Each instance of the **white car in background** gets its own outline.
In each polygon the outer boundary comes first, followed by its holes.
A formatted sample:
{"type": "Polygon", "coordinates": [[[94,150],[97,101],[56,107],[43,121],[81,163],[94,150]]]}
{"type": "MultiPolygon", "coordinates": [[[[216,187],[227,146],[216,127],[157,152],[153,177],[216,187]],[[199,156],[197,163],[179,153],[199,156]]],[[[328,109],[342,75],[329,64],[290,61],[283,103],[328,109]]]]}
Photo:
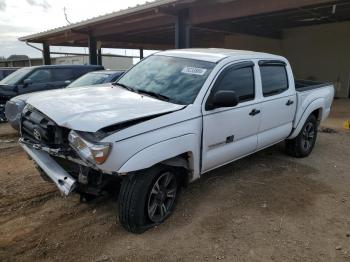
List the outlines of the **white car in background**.
{"type": "MultiPolygon", "coordinates": [[[[114,82],[120,78],[120,76],[126,71],[117,70],[119,71],[111,70],[102,70],[90,72],[82,76],[69,84],[66,88],[86,87],[97,86],[103,84],[110,83],[114,82]]],[[[28,93],[21,95],[15,97],[8,101],[5,106],[5,115],[8,121],[14,129],[19,130],[20,118],[22,112],[26,104],[27,99],[35,95],[41,95],[44,93],[52,91],[51,89],[47,91],[28,93]]]]}
{"type": "Polygon", "coordinates": [[[92,86],[99,85],[107,83],[112,83],[118,80],[125,72],[126,71],[120,70],[99,70],[101,71],[96,71],[88,73],[82,76],[68,85],[67,88],[79,87],[88,86],[92,86]]]}
{"type": "Polygon", "coordinates": [[[329,115],[335,89],[331,84],[305,81],[295,81],[288,61],[281,56],[245,51],[217,49],[190,49],[160,52],[144,59],[126,73],[112,87],[66,89],[31,97],[22,115],[20,144],[40,168],[42,174],[53,182],[65,196],[73,192],[98,195],[105,191],[115,180],[122,179],[119,197],[119,220],[127,231],[140,233],[153,226],[162,223],[174,210],[180,187],[199,178],[209,171],[285,140],[287,153],[296,157],[307,157],[314,148],[319,123],[329,115]]]}

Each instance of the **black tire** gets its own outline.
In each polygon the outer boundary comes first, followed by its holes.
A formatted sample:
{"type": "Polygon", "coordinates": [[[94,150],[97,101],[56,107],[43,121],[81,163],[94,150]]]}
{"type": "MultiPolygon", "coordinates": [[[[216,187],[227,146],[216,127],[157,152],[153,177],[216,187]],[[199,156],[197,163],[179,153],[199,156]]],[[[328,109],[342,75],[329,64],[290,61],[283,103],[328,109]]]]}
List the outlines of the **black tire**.
{"type": "Polygon", "coordinates": [[[317,138],[317,134],[318,124],[315,115],[311,114],[306,121],[298,136],[293,139],[289,140],[286,140],[286,151],[288,155],[299,158],[303,158],[309,156],[313,149],[317,138]]]}
{"type": "MultiPolygon", "coordinates": [[[[161,223],[171,215],[175,207],[180,186],[180,179],[179,181],[180,174],[179,169],[163,165],[158,165],[144,171],[129,175],[123,179],[119,195],[119,220],[121,224],[127,231],[140,234],[148,229],[161,223]],[[170,176],[176,178],[171,181],[171,186],[175,186],[175,194],[174,199],[168,209],[166,214],[158,219],[151,219],[149,212],[150,199],[154,197],[156,191],[152,190],[156,184],[162,182],[158,179],[166,178],[164,174],[171,174],[170,176]]],[[[167,196],[167,193],[162,192],[165,203],[169,204],[167,196]]]]}

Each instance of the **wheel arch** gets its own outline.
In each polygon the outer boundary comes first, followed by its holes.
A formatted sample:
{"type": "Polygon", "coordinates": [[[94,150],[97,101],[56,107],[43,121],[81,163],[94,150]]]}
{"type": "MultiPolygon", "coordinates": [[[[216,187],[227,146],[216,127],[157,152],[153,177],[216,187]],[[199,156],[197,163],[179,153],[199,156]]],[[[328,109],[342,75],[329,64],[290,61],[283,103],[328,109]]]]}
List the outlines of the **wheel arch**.
{"type": "Polygon", "coordinates": [[[306,121],[311,114],[315,115],[316,118],[319,123],[323,118],[324,106],[324,99],[320,98],[319,98],[310,103],[309,105],[304,111],[291,134],[288,138],[288,139],[292,139],[296,137],[299,133],[304,125],[306,121]]]}
{"type": "Polygon", "coordinates": [[[191,181],[199,177],[199,154],[197,141],[198,139],[195,134],[187,134],[185,135],[173,138],[148,146],[135,154],[126,161],[118,171],[121,174],[125,174],[142,170],[149,168],[157,164],[162,164],[170,166],[183,168],[187,170],[187,175],[186,180],[191,181]]]}
{"type": "Polygon", "coordinates": [[[322,119],[323,112],[323,108],[321,107],[317,109],[316,109],[310,113],[313,114],[316,118],[319,123],[322,119]]]}

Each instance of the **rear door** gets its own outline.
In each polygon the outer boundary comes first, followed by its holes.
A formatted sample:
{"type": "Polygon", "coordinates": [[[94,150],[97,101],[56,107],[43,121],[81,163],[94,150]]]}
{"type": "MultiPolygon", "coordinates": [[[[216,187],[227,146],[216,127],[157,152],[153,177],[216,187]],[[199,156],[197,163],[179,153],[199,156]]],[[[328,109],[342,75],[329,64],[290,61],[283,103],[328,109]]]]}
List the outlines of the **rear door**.
{"type": "Polygon", "coordinates": [[[54,87],[55,88],[61,88],[65,87],[75,80],[76,75],[77,73],[76,71],[80,69],[71,68],[67,67],[68,68],[54,68],[53,71],[53,82],[51,83],[54,87]]]}
{"type": "Polygon", "coordinates": [[[215,81],[213,88],[207,99],[205,108],[203,112],[202,172],[205,172],[230,162],[236,159],[255,151],[257,147],[257,134],[260,122],[260,114],[251,114],[256,108],[256,93],[254,72],[256,68],[253,62],[249,61],[232,64],[223,69],[215,81]],[[218,108],[211,110],[207,107],[211,102],[211,96],[218,90],[234,90],[239,98],[239,104],[231,108],[218,108]]]}
{"type": "Polygon", "coordinates": [[[258,150],[269,146],[287,138],[291,132],[296,108],[296,94],[290,68],[289,69],[284,61],[268,60],[263,61],[259,61],[259,69],[261,81],[262,94],[261,105],[261,123],[259,128],[258,143],[258,150]]]}

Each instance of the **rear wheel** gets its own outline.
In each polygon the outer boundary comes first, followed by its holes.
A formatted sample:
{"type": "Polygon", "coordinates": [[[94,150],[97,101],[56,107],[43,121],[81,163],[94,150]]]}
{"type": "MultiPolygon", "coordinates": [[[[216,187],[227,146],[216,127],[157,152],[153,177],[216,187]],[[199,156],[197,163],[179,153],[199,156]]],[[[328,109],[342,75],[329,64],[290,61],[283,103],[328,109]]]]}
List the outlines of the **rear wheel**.
{"type": "Polygon", "coordinates": [[[316,117],[312,113],[308,118],[305,123],[298,136],[293,139],[289,140],[286,140],[286,150],[289,155],[300,158],[307,157],[312,151],[314,147],[317,137],[317,121],[316,117]]]}
{"type": "Polygon", "coordinates": [[[169,217],[174,209],[179,190],[179,171],[178,169],[162,165],[158,165],[139,173],[138,173],[125,177],[122,183],[119,198],[119,221],[126,230],[133,233],[141,233],[150,228],[161,223],[169,217]]]}

